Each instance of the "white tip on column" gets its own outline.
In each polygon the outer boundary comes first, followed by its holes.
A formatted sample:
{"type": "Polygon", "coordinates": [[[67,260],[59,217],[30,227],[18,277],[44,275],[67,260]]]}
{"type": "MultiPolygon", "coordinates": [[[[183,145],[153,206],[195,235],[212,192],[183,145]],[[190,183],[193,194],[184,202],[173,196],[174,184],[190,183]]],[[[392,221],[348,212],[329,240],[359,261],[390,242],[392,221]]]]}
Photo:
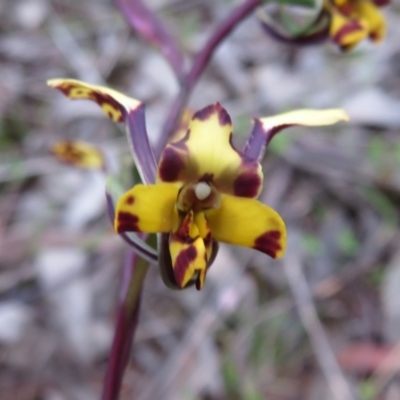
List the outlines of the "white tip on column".
{"type": "Polygon", "coordinates": [[[195,187],[195,193],[196,197],[200,200],[204,200],[205,199],[209,196],[211,192],[211,188],[207,183],[203,182],[199,182],[195,187]]]}

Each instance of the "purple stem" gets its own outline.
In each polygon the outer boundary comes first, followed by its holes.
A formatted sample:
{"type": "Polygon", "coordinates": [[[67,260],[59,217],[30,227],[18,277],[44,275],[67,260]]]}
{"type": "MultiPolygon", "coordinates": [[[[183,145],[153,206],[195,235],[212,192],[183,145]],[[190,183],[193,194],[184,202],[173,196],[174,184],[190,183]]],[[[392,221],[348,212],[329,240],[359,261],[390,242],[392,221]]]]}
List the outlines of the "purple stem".
{"type": "Polygon", "coordinates": [[[140,260],[137,254],[129,249],[125,261],[121,289],[116,328],[109,358],[103,386],[102,400],[118,400],[124,372],[129,358],[129,352],[134,336],[138,320],[140,305],[141,287],[147,271],[147,264],[140,260]]]}
{"type": "Polygon", "coordinates": [[[245,3],[234,9],[228,17],[221,23],[217,27],[201,51],[195,57],[191,69],[185,78],[183,86],[181,90],[178,94],[172,105],[161,136],[157,144],[156,153],[156,158],[158,159],[169,138],[174,132],[178,125],[188,99],[196,83],[203,72],[215,50],[218,46],[240,22],[250,15],[257,6],[261,4],[260,0],[247,0],[245,3]]]}
{"type": "Polygon", "coordinates": [[[133,28],[141,35],[159,48],[172,67],[180,80],[183,76],[184,57],[177,43],[151,9],[149,9],[141,0],[116,0],[117,4],[133,28]]]}

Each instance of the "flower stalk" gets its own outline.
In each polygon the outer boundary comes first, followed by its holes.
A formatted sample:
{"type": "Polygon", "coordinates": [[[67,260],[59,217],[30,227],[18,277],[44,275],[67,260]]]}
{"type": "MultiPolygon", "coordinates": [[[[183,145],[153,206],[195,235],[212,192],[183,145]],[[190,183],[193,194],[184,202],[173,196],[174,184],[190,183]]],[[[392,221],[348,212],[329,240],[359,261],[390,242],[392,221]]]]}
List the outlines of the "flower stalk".
{"type": "Polygon", "coordinates": [[[121,285],[120,300],[118,309],[116,326],[103,386],[102,400],[115,400],[119,398],[119,394],[125,369],[129,359],[130,350],[133,340],[139,316],[142,285],[148,270],[148,263],[139,257],[135,252],[128,250],[126,255],[121,285]]]}

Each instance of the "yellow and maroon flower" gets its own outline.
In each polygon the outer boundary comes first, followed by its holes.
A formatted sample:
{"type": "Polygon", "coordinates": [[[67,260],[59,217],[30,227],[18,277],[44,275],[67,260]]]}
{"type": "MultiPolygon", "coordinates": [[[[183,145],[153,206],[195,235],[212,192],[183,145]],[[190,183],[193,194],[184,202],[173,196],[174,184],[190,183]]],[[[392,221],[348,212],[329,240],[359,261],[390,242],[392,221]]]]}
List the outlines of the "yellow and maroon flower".
{"type": "Polygon", "coordinates": [[[331,14],[330,29],[330,36],[334,42],[338,44],[343,50],[349,50],[356,46],[361,41],[368,37],[375,42],[379,42],[386,36],[386,23],[384,18],[378,9],[378,5],[384,5],[381,3],[368,0],[326,0],[325,5],[325,9],[331,14]]]}
{"type": "Polygon", "coordinates": [[[48,83],[72,98],[86,98],[96,101],[110,118],[125,123],[134,148],[133,152],[139,167],[144,184],[138,184],[121,196],[116,207],[114,227],[118,233],[134,232],[161,233],[159,240],[159,263],[164,281],[170,286],[181,289],[195,283],[198,290],[203,287],[207,270],[215,258],[218,248],[218,241],[256,249],[274,258],[282,257],[286,246],[286,231],[284,222],[277,212],[256,199],[262,190],[263,176],[259,160],[272,137],[284,128],[296,125],[316,126],[329,125],[348,118],[344,111],[335,109],[322,111],[312,110],[301,110],[267,118],[255,119],[253,129],[243,151],[236,150],[232,142],[233,133],[231,119],[226,110],[218,103],[207,106],[193,115],[185,135],[181,138],[167,145],[162,153],[157,168],[147,138],[145,142],[138,140],[146,137],[141,103],[109,89],[72,80],[53,80],[48,83]]]}
{"type": "Polygon", "coordinates": [[[256,120],[253,133],[247,147],[247,154],[239,151],[232,145],[232,126],[230,117],[221,104],[217,103],[206,107],[194,114],[184,138],[176,142],[168,144],[162,153],[158,168],[156,184],[152,185],[137,185],[122,196],[117,205],[115,224],[116,231],[135,231],[152,233],[156,232],[169,233],[169,250],[174,278],[178,287],[183,288],[194,279],[198,289],[202,288],[207,270],[214,255],[216,241],[257,249],[273,258],[278,258],[283,255],[286,245],[286,231],[284,222],[276,211],[256,200],[262,188],[263,176],[261,166],[258,161],[260,150],[268,139],[266,132],[271,136],[285,127],[297,124],[314,125],[334,123],[346,117],[342,111],[332,110],[320,113],[308,110],[285,114],[275,117],[256,120]]]}
{"type": "Polygon", "coordinates": [[[371,39],[374,42],[379,42],[386,36],[386,23],[384,18],[378,8],[388,4],[391,0],[324,0],[318,13],[315,18],[304,26],[298,29],[299,33],[293,34],[285,27],[284,18],[282,18],[280,25],[263,9],[259,11],[258,16],[265,31],[276,39],[294,45],[308,45],[317,44],[329,38],[337,44],[341,49],[345,51],[353,49],[358,43],[367,38],[371,39]]]}

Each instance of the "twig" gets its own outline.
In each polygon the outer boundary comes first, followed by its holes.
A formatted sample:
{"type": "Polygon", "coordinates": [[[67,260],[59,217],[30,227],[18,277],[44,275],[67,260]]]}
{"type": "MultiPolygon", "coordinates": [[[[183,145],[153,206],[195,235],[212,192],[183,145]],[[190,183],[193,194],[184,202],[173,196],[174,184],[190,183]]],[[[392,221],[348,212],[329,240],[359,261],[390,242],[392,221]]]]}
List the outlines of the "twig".
{"type": "Polygon", "coordinates": [[[304,327],[308,334],[316,356],[327,381],[330,389],[336,400],[354,400],[355,398],[350,388],[342,371],[339,366],[335,357],[326,333],[318,317],[316,309],[313,300],[311,291],[302,271],[302,268],[297,257],[292,255],[285,258],[284,265],[284,270],[304,327]]]}

